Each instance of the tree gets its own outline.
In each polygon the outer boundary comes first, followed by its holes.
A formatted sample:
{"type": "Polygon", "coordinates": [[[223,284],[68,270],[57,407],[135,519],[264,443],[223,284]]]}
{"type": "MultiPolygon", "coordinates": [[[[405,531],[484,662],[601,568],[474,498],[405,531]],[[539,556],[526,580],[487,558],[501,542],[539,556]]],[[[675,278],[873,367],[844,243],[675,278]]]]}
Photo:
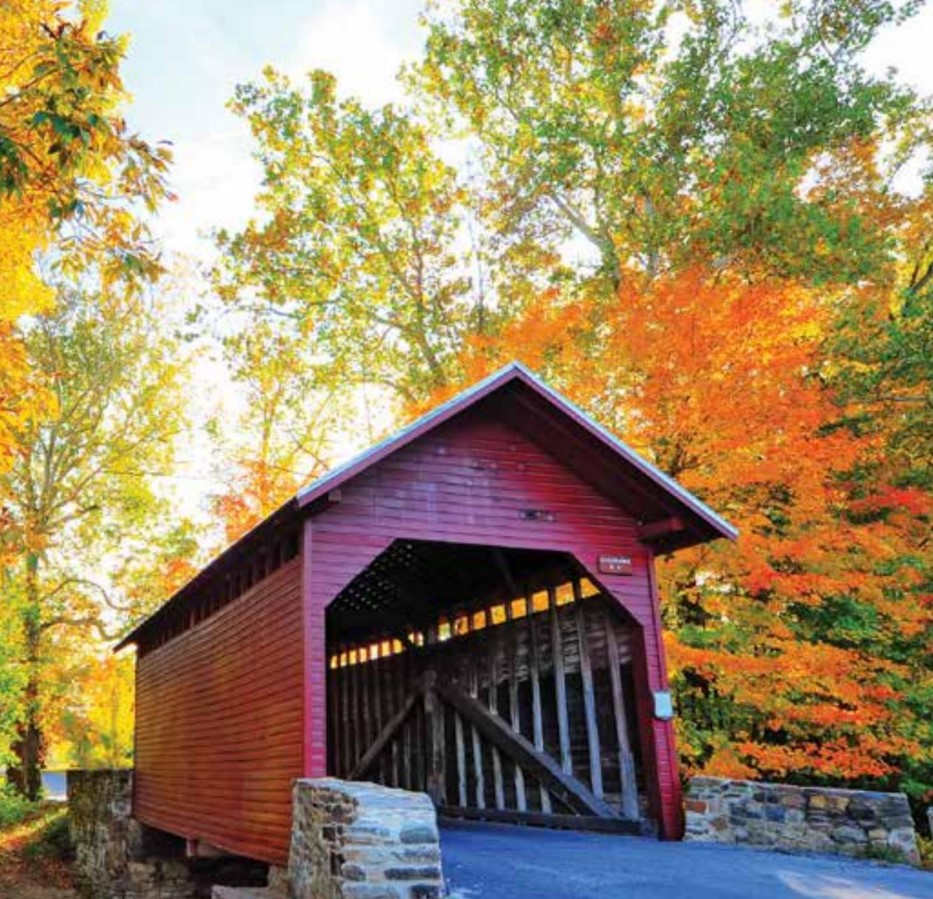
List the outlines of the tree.
{"type": "MultiPolygon", "coordinates": [[[[100,490],[103,472],[93,468],[107,456],[100,444],[91,449],[94,439],[129,410],[101,404],[80,405],[95,392],[80,364],[102,364],[101,376],[115,378],[102,343],[94,347],[89,328],[127,324],[113,296],[132,293],[161,272],[158,252],[138,214],[170,196],[164,179],[171,155],[165,145],[152,146],[128,129],[120,110],[125,97],[119,70],[127,42],[101,31],[107,5],[99,0],[8,0],[0,10],[0,314],[0,568],[5,600],[0,616],[4,640],[0,693],[0,758],[6,759],[10,727],[20,728],[18,783],[33,796],[38,788],[43,648],[52,634],[76,621],[102,620],[95,603],[102,590],[74,559],[71,574],[55,585],[50,572],[66,559],[63,540],[74,550],[90,537],[91,522],[114,511],[109,494],[103,506],[86,494],[100,490]],[[80,281],[86,299],[102,300],[101,309],[77,311],[76,291],[58,311],[51,278],[80,281]],[[61,380],[65,369],[75,378],[72,385],[61,380]],[[79,382],[88,386],[87,398],[80,393],[79,382]]],[[[129,511],[132,491],[120,489],[114,502],[129,511]]],[[[155,358],[143,347],[139,359],[155,358]]]]}
{"type": "Polygon", "coordinates": [[[82,652],[64,672],[60,666],[59,672],[68,676],[57,680],[67,688],[62,698],[63,707],[49,735],[52,756],[64,765],[84,768],[103,767],[114,768],[132,765],[134,722],[134,686],[135,664],[132,654],[116,657],[109,651],[102,657],[82,652]]]}
{"type": "Polygon", "coordinates": [[[225,354],[236,382],[243,389],[243,409],[237,421],[236,437],[225,439],[221,422],[211,422],[211,429],[222,445],[226,461],[226,489],[213,497],[213,509],[224,524],[226,540],[232,543],[269,514],[300,486],[324,470],[333,439],[342,423],[341,404],[334,401],[336,390],[325,391],[318,388],[302,340],[291,328],[274,318],[257,321],[225,338],[225,354]]]}
{"type": "MultiPolygon", "coordinates": [[[[126,42],[98,30],[107,8],[104,3],[87,0],[70,4],[52,0],[8,0],[0,12],[0,284],[0,475],[16,458],[15,432],[44,414],[52,399],[31,376],[17,324],[20,316],[46,311],[55,298],[36,262],[39,256],[65,273],[87,279],[89,268],[107,285],[120,281],[127,290],[160,272],[159,257],[133,207],[152,208],[168,194],[164,178],[170,155],[166,146],[153,147],[129,131],[119,111],[124,95],[119,69],[126,42]]],[[[5,522],[0,516],[0,549],[4,543],[5,522]]]]}
{"type": "Polygon", "coordinates": [[[61,288],[53,310],[37,317],[24,335],[30,368],[55,400],[53,412],[36,421],[27,421],[16,433],[17,459],[0,483],[10,518],[9,540],[16,562],[3,573],[6,583],[21,596],[22,660],[25,711],[21,725],[15,781],[32,798],[39,790],[39,768],[43,752],[43,707],[47,691],[58,688],[41,677],[62,634],[107,633],[125,609],[110,588],[106,559],[112,560],[111,575],[117,575],[126,554],[134,552],[134,537],[154,544],[160,533],[159,519],[167,505],[153,490],[151,475],[168,470],[182,419],[178,388],[182,371],[173,342],[158,333],[159,311],[144,297],[87,296],[73,288],[61,288]]]}
{"type": "Polygon", "coordinates": [[[311,72],[307,92],[293,86],[286,78],[267,70],[264,83],[239,86],[231,108],[249,121],[266,178],[256,204],[262,215],[238,234],[220,233],[217,242],[224,255],[216,273],[220,296],[253,318],[278,318],[291,323],[293,337],[310,348],[303,365],[325,392],[342,385],[380,385],[396,395],[410,399],[418,392],[447,381],[449,361],[463,334],[479,327],[490,312],[471,291],[455,246],[465,218],[464,194],[453,169],[433,154],[427,132],[408,115],[389,106],[370,112],[354,99],[337,100],[334,78],[321,71],[311,72]]]}
{"type": "MultiPolygon", "coordinates": [[[[681,723],[681,748],[690,770],[904,787],[917,796],[933,782],[928,631],[931,558],[929,306],[933,269],[930,264],[930,100],[862,68],[860,53],[881,29],[909,18],[919,4],[796,0],[774,7],[761,27],[743,3],[621,0],[460,0],[428,8],[426,53],[406,76],[417,105],[372,113],[336,99],[331,78],[315,72],[308,96],[272,74],[266,86],[241,88],[234,107],[250,119],[267,179],[259,201],[262,219],[235,236],[221,235],[220,290],[248,323],[279,321],[314,386],[387,384],[410,416],[517,355],[739,525],[740,544],[695,550],[664,562],[662,588],[681,723]],[[451,136],[467,146],[472,170],[440,165],[431,147],[451,136]],[[914,165],[922,171],[921,195],[900,190],[898,179],[914,165]]],[[[254,370],[246,342],[234,355],[254,370]]]]}
{"type": "Polygon", "coordinates": [[[926,648],[933,555],[928,542],[933,500],[926,490],[898,482],[899,470],[888,462],[888,432],[849,415],[833,383],[833,360],[825,357],[826,336],[832,333],[837,311],[833,297],[794,283],[756,283],[695,270],[654,280],[649,288],[624,290],[610,307],[604,299],[546,297],[496,337],[474,342],[464,363],[470,380],[509,357],[520,343],[523,358],[653,461],[722,512],[741,529],[738,545],[716,545],[678,554],[662,564],[659,578],[680,719],[680,748],[689,769],[730,776],[754,776],[906,788],[918,797],[933,784],[931,682],[926,648]],[[594,327],[593,306],[602,311],[594,327]]]}
{"type": "Polygon", "coordinates": [[[930,107],[893,82],[869,77],[860,65],[858,54],[882,26],[910,14],[917,4],[866,4],[847,0],[783,3],[760,34],[742,3],[623,0],[461,0],[452,7],[436,4],[429,10],[427,51],[411,79],[441,120],[468,131],[481,144],[488,169],[491,227],[514,243],[531,242],[552,250],[557,273],[568,241],[588,245],[595,265],[578,269],[611,300],[621,283],[690,268],[700,260],[756,278],[774,276],[821,284],[854,283],[891,263],[889,234],[867,226],[884,197],[877,189],[861,191],[862,160],[847,153],[856,143],[885,139],[897,143],[885,180],[903,165],[930,107]],[[836,180],[847,171],[851,188],[840,194],[825,183],[827,168],[836,180]]]}
{"type": "Polygon", "coordinates": [[[171,156],[164,145],[153,147],[129,130],[119,111],[125,96],[118,68],[127,43],[100,30],[107,4],[92,0],[71,3],[52,0],[9,0],[0,12],[0,164],[0,231],[4,242],[0,272],[5,288],[0,318],[8,320],[52,297],[35,273],[33,254],[55,242],[56,258],[71,272],[83,270],[92,259],[107,281],[158,273],[159,261],[143,225],[130,209],[133,202],[151,209],[168,195],[164,177],[171,156]]]}
{"type": "Polygon", "coordinates": [[[93,266],[107,283],[120,279],[126,287],[160,272],[158,256],[132,206],[135,202],[151,209],[168,194],[164,178],[170,155],[166,146],[153,147],[128,130],[118,108],[124,96],[119,69],[126,42],[98,30],[107,7],[99,2],[62,3],[57,0],[8,0],[0,10],[0,282],[4,285],[0,298],[0,472],[9,465],[15,453],[10,433],[21,420],[41,414],[47,399],[30,379],[16,325],[19,315],[47,310],[54,297],[36,265],[37,255],[44,253],[65,271],[75,275],[93,266]]]}
{"type": "Polygon", "coordinates": [[[887,290],[863,288],[861,302],[845,310],[832,336],[832,353],[839,367],[834,382],[851,413],[881,423],[889,437],[887,448],[902,484],[933,490],[933,237],[933,177],[927,172],[923,191],[897,219],[898,263],[896,274],[887,290]]]}

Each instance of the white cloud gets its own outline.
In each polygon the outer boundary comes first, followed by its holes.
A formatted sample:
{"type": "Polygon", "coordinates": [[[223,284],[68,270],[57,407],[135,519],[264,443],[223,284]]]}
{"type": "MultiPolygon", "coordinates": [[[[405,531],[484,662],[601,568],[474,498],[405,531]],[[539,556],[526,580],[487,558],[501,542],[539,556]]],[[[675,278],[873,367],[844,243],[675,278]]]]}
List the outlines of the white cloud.
{"type": "Polygon", "coordinates": [[[320,68],[330,71],[337,77],[341,94],[358,96],[369,106],[401,101],[403,93],[395,77],[402,63],[415,57],[420,43],[419,33],[413,26],[422,5],[420,0],[402,0],[396,3],[375,3],[362,0],[328,0],[321,9],[306,20],[295,40],[296,46],[282,65],[283,70],[294,78],[302,77],[311,69],[320,68]]]}
{"type": "Polygon", "coordinates": [[[864,54],[864,62],[874,73],[883,74],[889,67],[897,72],[899,81],[906,83],[922,93],[933,94],[933,66],[930,61],[930,45],[933,38],[933,7],[924,7],[918,14],[899,27],[885,30],[875,38],[864,54]]]}
{"type": "Polygon", "coordinates": [[[172,186],[179,198],[177,202],[165,206],[154,225],[169,249],[187,253],[203,253],[209,250],[208,241],[201,238],[216,227],[239,228],[249,217],[253,207],[253,198],[259,187],[261,178],[260,165],[252,158],[249,135],[245,126],[233,121],[229,130],[206,135],[200,139],[180,141],[174,147],[175,160],[171,177],[172,186]]]}

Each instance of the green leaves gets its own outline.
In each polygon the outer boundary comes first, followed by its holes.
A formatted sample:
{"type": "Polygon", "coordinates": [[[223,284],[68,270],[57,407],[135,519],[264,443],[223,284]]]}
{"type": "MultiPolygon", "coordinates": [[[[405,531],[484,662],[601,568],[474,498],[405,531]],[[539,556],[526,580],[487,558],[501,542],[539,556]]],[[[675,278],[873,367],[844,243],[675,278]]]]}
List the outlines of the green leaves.
{"type": "Polygon", "coordinates": [[[317,385],[324,390],[343,383],[382,385],[408,398],[445,383],[447,360],[472,322],[471,310],[477,300],[464,276],[458,248],[466,212],[462,189],[453,170],[434,154],[429,136],[421,125],[391,106],[369,111],[354,99],[338,100],[334,79],[325,72],[311,72],[308,89],[300,89],[270,70],[264,83],[239,86],[231,108],[250,122],[266,177],[256,204],[265,214],[237,235],[217,234],[224,260],[215,273],[219,293],[226,301],[247,312],[251,321],[273,319],[305,342],[309,353],[328,357],[328,365],[313,369],[317,385]]]}
{"type": "MultiPolygon", "coordinates": [[[[860,141],[880,139],[916,98],[886,82],[867,77],[854,54],[885,22],[911,13],[911,5],[844,3],[795,4],[786,19],[769,18],[767,36],[758,33],[741,5],[728,3],[550,2],[463,0],[454,9],[429,13],[427,55],[413,80],[427,102],[458,118],[482,143],[492,175],[494,226],[515,235],[532,235],[557,248],[573,233],[591,244],[610,290],[628,275],[652,277],[704,261],[754,277],[780,276],[818,284],[853,283],[891,262],[891,245],[873,225],[874,205],[851,188],[843,201],[820,189],[816,168],[821,157],[860,141]]],[[[869,188],[883,190],[882,178],[876,178],[869,188]]]]}

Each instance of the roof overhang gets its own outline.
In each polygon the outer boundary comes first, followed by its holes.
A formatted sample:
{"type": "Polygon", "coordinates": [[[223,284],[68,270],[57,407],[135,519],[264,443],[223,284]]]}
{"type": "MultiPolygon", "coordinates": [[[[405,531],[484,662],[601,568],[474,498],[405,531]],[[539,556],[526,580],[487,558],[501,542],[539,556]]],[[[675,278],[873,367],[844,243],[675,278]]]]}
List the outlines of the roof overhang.
{"type": "Polygon", "coordinates": [[[455,417],[481,406],[500,412],[506,420],[551,451],[559,450],[560,457],[584,479],[634,513],[640,522],[639,538],[659,552],[668,552],[719,538],[736,539],[739,531],[716,512],[520,364],[513,362],[308,485],[206,566],[159,609],[133,629],[117,646],[117,650],[137,641],[141,633],[169,611],[175,609],[223,567],[237,560],[279,528],[292,526],[299,518],[325,510],[336,490],[382,460],[455,417]]]}
{"type": "Polygon", "coordinates": [[[546,445],[572,447],[579,474],[598,481],[598,486],[622,501],[626,492],[633,491],[648,501],[653,513],[645,523],[647,540],[667,538],[672,549],[722,537],[735,540],[738,530],[699,499],[604,428],[564,396],[551,388],[519,362],[513,362],[429,412],[409,425],[300,490],[296,497],[299,507],[306,508],[325,499],[330,493],[378,462],[449,420],[482,403],[497,406],[509,414],[509,420],[541,439],[541,430],[547,433],[546,445]],[[521,412],[524,417],[514,418],[513,409],[521,412]],[[613,475],[619,482],[613,490],[613,475]]]}

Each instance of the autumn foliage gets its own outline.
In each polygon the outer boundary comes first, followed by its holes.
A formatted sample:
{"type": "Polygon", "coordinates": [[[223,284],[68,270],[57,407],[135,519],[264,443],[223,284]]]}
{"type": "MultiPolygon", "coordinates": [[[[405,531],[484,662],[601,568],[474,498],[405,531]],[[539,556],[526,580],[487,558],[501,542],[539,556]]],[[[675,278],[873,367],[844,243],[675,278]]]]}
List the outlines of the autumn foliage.
{"type": "Polygon", "coordinates": [[[0,647],[0,759],[33,794],[45,752],[107,765],[127,755],[130,691],[127,664],[105,659],[104,642],[143,617],[197,570],[196,559],[237,538],[330,464],[516,357],[735,524],[741,537],[660,559],[660,587],[678,715],[679,746],[687,771],[903,789],[919,800],[933,790],[933,539],[933,99],[865,68],[863,52],[880,33],[909,21],[919,4],[807,0],[768,5],[766,28],[747,3],[616,0],[458,0],[426,7],[424,52],[402,74],[405,103],[370,109],[320,69],[294,81],[270,67],[259,81],[238,85],[229,108],[249,126],[263,178],[252,215],[239,231],[219,230],[207,291],[141,290],[164,266],[144,216],[168,198],[169,152],[128,129],[120,67],[128,42],[103,31],[105,4],[94,0],[8,0],[0,6],[0,647]],[[196,351],[222,359],[237,403],[189,423],[181,321],[198,332],[196,351]],[[159,485],[176,476],[203,481],[209,534],[179,521],[159,485]],[[196,457],[206,438],[214,459],[176,460],[179,445],[196,457]]]}
{"type": "Polygon", "coordinates": [[[166,360],[166,340],[149,329],[139,342],[148,317],[140,289],[163,271],[142,214],[170,196],[164,178],[171,155],[164,145],[151,145],[129,129],[120,109],[126,98],[119,69],[127,42],[102,30],[107,5],[97,0],[11,0],[0,5],[0,474],[0,760],[19,789],[35,799],[50,733],[59,721],[57,699],[70,682],[63,661],[86,652],[89,635],[107,631],[108,618],[124,610],[103,560],[117,557],[108,541],[124,525],[124,546],[153,523],[147,516],[157,504],[135,467],[144,460],[158,464],[171,455],[163,451],[165,432],[151,426],[159,418],[170,432],[175,416],[157,408],[169,395],[152,388],[172,386],[179,370],[166,360]],[[99,561],[89,573],[86,557],[99,561]]]}
{"type": "Polygon", "coordinates": [[[547,373],[579,403],[597,413],[634,446],[724,514],[741,530],[737,544],[702,547],[663,561],[660,578],[668,652],[680,709],[680,749],[689,770],[728,776],[890,784],[930,763],[931,724],[922,712],[933,684],[924,661],[928,646],[931,602],[929,538],[933,501],[927,489],[897,483],[900,473],[889,465],[885,429],[871,426],[840,402],[833,385],[839,366],[826,352],[839,309],[826,293],[790,283],[755,282],[691,270],[653,282],[648,289],[623,287],[611,306],[545,296],[494,338],[474,340],[463,361],[469,381],[516,353],[533,368],[547,373]]]}
{"type": "MultiPolygon", "coordinates": [[[[771,8],[763,31],[748,4],[557,0],[458,0],[427,6],[425,52],[403,74],[411,106],[368,109],[317,70],[301,85],[273,72],[238,89],[232,108],[250,124],[264,176],[255,218],[238,234],[218,233],[223,256],[214,273],[221,301],[243,317],[242,335],[225,346],[236,370],[259,372],[251,336],[272,328],[309,388],[346,405],[359,392],[384,391],[394,421],[408,419],[516,357],[738,526],[741,538],[661,559],[660,587],[678,709],[679,744],[686,770],[905,789],[917,800],[933,788],[933,685],[929,639],[933,585],[933,328],[933,243],[931,239],[930,99],[865,68],[862,52],[880,32],[910,19],[915,5],[796,1],[771,8]]],[[[302,429],[257,400],[253,419],[258,435],[302,429]]],[[[244,507],[258,511],[252,488],[226,498],[229,521],[242,531],[244,507]]],[[[305,414],[306,435],[327,428],[321,418],[305,414]]],[[[245,479],[278,490],[269,477],[245,479]]]]}

